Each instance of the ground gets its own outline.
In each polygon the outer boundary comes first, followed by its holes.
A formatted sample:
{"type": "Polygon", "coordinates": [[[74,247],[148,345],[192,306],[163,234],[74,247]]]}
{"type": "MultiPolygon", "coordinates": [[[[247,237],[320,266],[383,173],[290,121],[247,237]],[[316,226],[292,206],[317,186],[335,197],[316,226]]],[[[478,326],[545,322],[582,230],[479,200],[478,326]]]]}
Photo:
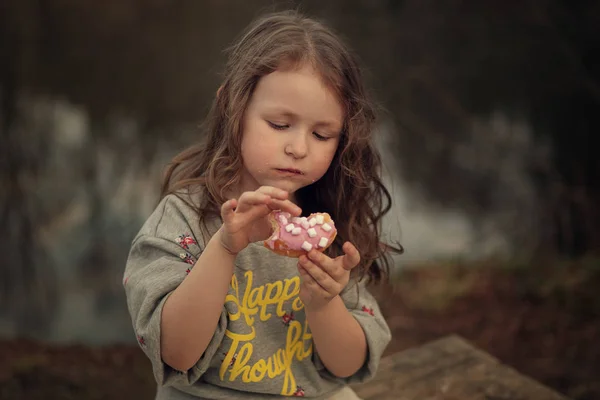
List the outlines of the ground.
{"type": "MultiPolygon", "coordinates": [[[[600,263],[597,258],[585,261],[565,263],[542,263],[536,268],[515,265],[444,263],[408,268],[392,279],[394,283],[374,289],[395,337],[387,350],[388,354],[453,333],[458,334],[517,370],[576,400],[600,399],[600,302],[600,263]]],[[[149,364],[137,346],[116,346],[97,348],[78,346],[57,347],[22,339],[12,341],[0,341],[0,400],[16,399],[79,400],[130,398],[134,399],[153,398],[155,388],[149,364]]]]}

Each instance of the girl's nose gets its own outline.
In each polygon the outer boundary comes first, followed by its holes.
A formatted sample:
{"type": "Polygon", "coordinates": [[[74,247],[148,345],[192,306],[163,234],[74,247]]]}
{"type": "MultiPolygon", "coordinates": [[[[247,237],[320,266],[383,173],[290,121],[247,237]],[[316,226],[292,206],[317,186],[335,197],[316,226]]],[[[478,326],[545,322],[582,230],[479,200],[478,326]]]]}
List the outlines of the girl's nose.
{"type": "Polygon", "coordinates": [[[294,134],[287,143],[285,147],[285,153],[297,159],[303,158],[307,155],[308,147],[306,135],[302,134],[294,134]]]}

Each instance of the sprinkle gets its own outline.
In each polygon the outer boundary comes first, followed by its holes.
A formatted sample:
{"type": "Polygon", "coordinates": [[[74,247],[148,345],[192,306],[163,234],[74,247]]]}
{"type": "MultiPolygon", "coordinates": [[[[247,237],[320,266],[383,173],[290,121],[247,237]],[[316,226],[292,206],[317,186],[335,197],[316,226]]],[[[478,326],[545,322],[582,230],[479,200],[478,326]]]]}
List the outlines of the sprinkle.
{"type": "Polygon", "coordinates": [[[301,247],[302,247],[302,249],[308,252],[309,251],[312,249],[312,245],[306,241],[304,241],[301,247]]]}
{"type": "Polygon", "coordinates": [[[295,227],[292,231],[292,235],[300,235],[301,231],[301,228],[299,227],[295,227]]]}
{"type": "Polygon", "coordinates": [[[281,215],[285,217],[287,219],[289,219],[291,216],[291,214],[287,212],[282,212],[281,215]]]}
{"type": "Polygon", "coordinates": [[[328,243],[328,239],[324,237],[322,237],[319,242],[318,245],[318,246],[322,248],[326,247],[328,243]]]}
{"type": "Polygon", "coordinates": [[[286,225],[288,224],[288,220],[284,215],[280,214],[279,217],[279,221],[280,221],[282,225],[286,225]]]}
{"type": "Polygon", "coordinates": [[[299,224],[301,220],[301,218],[299,217],[293,217],[292,220],[293,223],[297,223],[299,224]]]}
{"type": "Polygon", "coordinates": [[[322,229],[327,232],[328,232],[332,230],[332,228],[329,224],[325,223],[322,225],[322,229]]]}
{"type": "Polygon", "coordinates": [[[303,221],[305,220],[301,221],[301,224],[304,229],[309,229],[310,227],[309,223],[307,222],[309,221],[303,221]]]}
{"type": "Polygon", "coordinates": [[[294,224],[291,223],[289,224],[285,227],[286,232],[290,232],[295,228],[294,224]]]}
{"type": "Polygon", "coordinates": [[[316,217],[315,219],[314,217],[310,219],[309,222],[310,227],[314,227],[317,223],[316,217]]]}
{"type": "Polygon", "coordinates": [[[308,235],[312,238],[316,236],[317,234],[316,230],[313,228],[311,228],[307,230],[308,235]]]}
{"type": "Polygon", "coordinates": [[[316,223],[320,225],[324,223],[324,216],[322,215],[317,215],[316,218],[316,223]]]}

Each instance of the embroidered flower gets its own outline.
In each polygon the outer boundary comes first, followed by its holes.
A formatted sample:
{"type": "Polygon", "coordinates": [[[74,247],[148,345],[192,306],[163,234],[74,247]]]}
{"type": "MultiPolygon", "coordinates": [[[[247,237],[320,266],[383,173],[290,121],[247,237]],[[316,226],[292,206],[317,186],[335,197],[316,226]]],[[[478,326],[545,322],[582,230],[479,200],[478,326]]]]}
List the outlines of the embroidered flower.
{"type": "Polygon", "coordinates": [[[293,319],[294,321],[294,313],[292,312],[290,313],[285,313],[282,318],[282,323],[283,321],[284,325],[289,326],[290,323],[293,319]]]}
{"type": "Polygon", "coordinates": [[[138,343],[142,346],[145,346],[145,340],[143,336],[139,335],[137,335],[137,339],[138,343]]]}
{"type": "MultiPolygon", "coordinates": [[[[238,355],[239,354],[235,353],[234,354],[229,364],[229,367],[232,368],[234,364],[237,359],[238,355]]],[[[223,353],[225,356],[226,357],[228,353],[223,353]]]]}
{"type": "Polygon", "coordinates": [[[297,386],[296,390],[293,394],[294,397],[303,397],[305,396],[305,392],[304,389],[299,386],[297,386]]]}
{"type": "Polygon", "coordinates": [[[193,245],[198,243],[196,241],[190,234],[186,233],[179,236],[175,239],[178,244],[184,249],[188,250],[190,245],[193,245]]]}
{"type": "Polygon", "coordinates": [[[179,257],[185,262],[188,264],[193,265],[195,262],[191,254],[187,253],[180,253],[179,257]]]}
{"type": "Polygon", "coordinates": [[[373,309],[368,307],[365,305],[363,305],[361,310],[364,312],[368,313],[369,315],[374,316],[374,311],[373,309]]]}

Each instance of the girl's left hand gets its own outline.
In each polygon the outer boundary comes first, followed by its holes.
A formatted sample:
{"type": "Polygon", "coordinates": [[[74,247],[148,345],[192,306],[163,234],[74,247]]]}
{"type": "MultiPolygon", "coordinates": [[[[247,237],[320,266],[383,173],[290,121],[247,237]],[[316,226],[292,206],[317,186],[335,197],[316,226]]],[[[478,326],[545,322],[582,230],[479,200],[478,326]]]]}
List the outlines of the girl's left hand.
{"type": "Polygon", "coordinates": [[[345,254],[332,259],[326,255],[315,250],[311,250],[307,255],[300,256],[298,266],[299,272],[301,277],[300,298],[304,304],[307,310],[317,310],[328,304],[332,299],[341,293],[349,281],[350,271],[360,263],[360,255],[356,247],[347,241],[342,248],[345,254]]]}

